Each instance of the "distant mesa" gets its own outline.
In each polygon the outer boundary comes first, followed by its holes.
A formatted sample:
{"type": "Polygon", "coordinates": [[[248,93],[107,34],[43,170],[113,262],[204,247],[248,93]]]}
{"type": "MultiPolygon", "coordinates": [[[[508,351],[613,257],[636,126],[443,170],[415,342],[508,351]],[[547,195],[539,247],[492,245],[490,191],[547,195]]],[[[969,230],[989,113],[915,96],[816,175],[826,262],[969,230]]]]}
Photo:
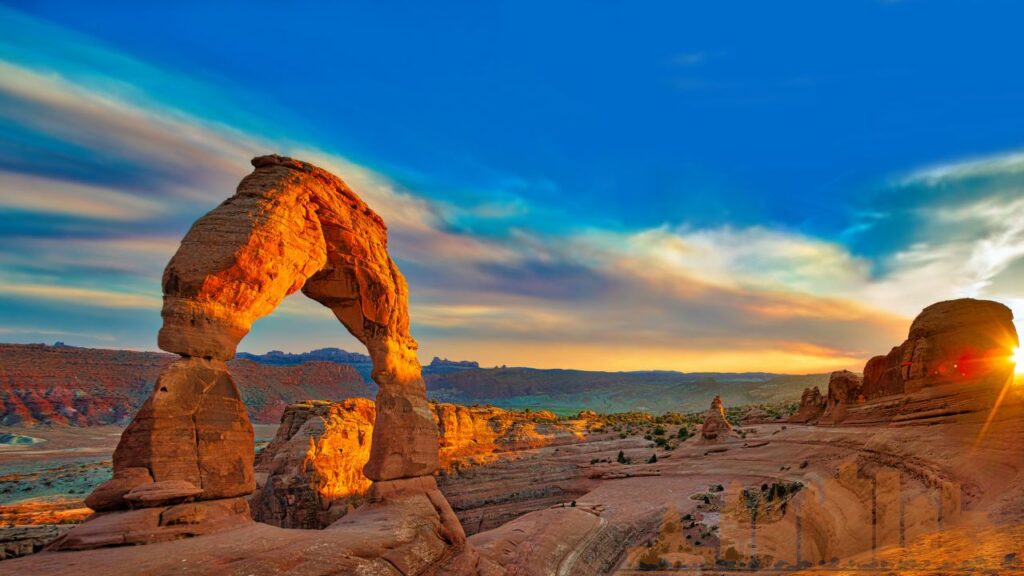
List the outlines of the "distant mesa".
{"type": "Polygon", "coordinates": [[[442,359],[435,356],[428,367],[433,369],[448,368],[480,368],[479,363],[475,361],[454,361],[446,358],[442,359]]]}
{"type": "Polygon", "coordinates": [[[255,354],[240,352],[236,354],[236,358],[246,359],[264,364],[279,365],[296,365],[312,361],[334,362],[344,364],[368,364],[372,362],[370,356],[355,352],[349,352],[342,349],[329,347],[317,349],[301,353],[290,353],[277,350],[273,350],[263,354],[255,354]]]}

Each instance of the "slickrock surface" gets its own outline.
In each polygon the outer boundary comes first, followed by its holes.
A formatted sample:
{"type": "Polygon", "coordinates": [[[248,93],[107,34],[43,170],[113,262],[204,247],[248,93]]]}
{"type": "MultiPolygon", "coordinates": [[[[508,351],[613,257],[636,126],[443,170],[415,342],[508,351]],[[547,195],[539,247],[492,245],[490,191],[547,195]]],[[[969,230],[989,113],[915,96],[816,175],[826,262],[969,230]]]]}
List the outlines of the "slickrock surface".
{"type": "Polygon", "coordinates": [[[716,396],[712,401],[711,405],[705,413],[704,419],[701,430],[701,438],[705,441],[721,441],[734,434],[731,424],[726,420],[725,413],[722,401],[720,397],[716,396]]]}
{"type": "MultiPolygon", "coordinates": [[[[1019,534],[1024,515],[1024,390],[1015,387],[987,426],[988,412],[966,413],[926,429],[911,427],[756,425],[745,440],[721,445],[726,450],[711,452],[693,437],[672,452],[657,450],[658,463],[645,464],[652,450],[641,438],[595,434],[574,445],[547,446],[466,470],[462,473],[483,472],[448,487],[447,498],[457,502],[460,492],[498,493],[530,486],[536,477],[576,468],[587,484],[540,509],[468,537],[478,557],[470,570],[449,572],[470,574],[497,567],[499,573],[538,575],[634,574],[640,569],[674,569],[677,561],[690,572],[752,572],[753,559],[779,573],[794,573],[803,565],[827,572],[873,575],[955,573],[1013,574],[1013,559],[1024,556],[1019,534]],[[620,449],[633,464],[614,463],[620,449]],[[886,565],[871,564],[872,557],[887,561],[886,565]]],[[[360,573],[400,574],[390,563],[380,563],[381,542],[397,543],[396,550],[442,550],[438,517],[415,503],[401,509],[416,512],[392,525],[380,510],[366,515],[361,507],[341,520],[346,524],[322,530],[287,530],[257,523],[184,541],[68,553],[44,552],[29,558],[0,562],[0,574],[76,574],[88,565],[92,574],[117,574],[116,567],[129,564],[148,574],[315,574],[360,573]]]]}
{"type": "MultiPolygon", "coordinates": [[[[0,344],[0,425],[21,426],[50,425],[92,426],[112,424],[127,424],[153,390],[160,372],[178,357],[172,354],[59,346],[0,344]]],[[[309,398],[370,397],[370,392],[354,368],[330,362],[310,362],[293,366],[271,366],[246,360],[235,359],[226,363],[240,389],[243,401],[253,422],[278,424],[286,405],[309,398]]]]}
{"type": "MultiPolygon", "coordinates": [[[[276,437],[257,457],[258,490],[250,500],[254,519],[286,528],[322,528],[331,524],[365,501],[365,495],[371,483],[362,470],[370,456],[370,445],[376,413],[373,402],[363,399],[352,399],[341,402],[314,401],[296,404],[286,410],[276,437]]],[[[488,473],[477,469],[480,465],[505,459],[516,460],[524,457],[524,451],[550,445],[564,445],[580,441],[603,424],[593,416],[560,421],[552,413],[508,411],[491,407],[467,407],[448,404],[430,404],[438,430],[443,492],[446,485],[467,484],[459,481],[488,473]]],[[[487,526],[498,524],[491,517],[507,519],[552,502],[550,497],[568,493],[564,490],[536,483],[522,489],[492,494],[483,503],[479,493],[474,497],[461,492],[456,511],[472,509],[475,527],[483,525],[479,508],[487,505],[512,504],[511,509],[488,516],[487,526]],[[521,505],[524,500],[532,501],[533,507],[521,505]]],[[[579,471],[574,466],[555,474],[558,480],[574,481],[579,471]]]]}

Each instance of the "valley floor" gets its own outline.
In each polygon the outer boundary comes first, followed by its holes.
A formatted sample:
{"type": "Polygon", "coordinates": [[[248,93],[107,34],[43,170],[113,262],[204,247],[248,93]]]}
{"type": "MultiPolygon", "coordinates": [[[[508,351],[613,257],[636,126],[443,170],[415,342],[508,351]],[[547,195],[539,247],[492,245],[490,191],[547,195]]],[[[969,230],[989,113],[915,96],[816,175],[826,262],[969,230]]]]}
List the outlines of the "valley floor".
{"type": "MultiPolygon", "coordinates": [[[[594,434],[581,443],[521,451],[488,465],[470,468],[439,480],[479,555],[513,574],[725,574],[729,573],[932,574],[1024,574],[1024,419],[1018,410],[1005,411],[986,427],[984,414],[958,417],[926,426],[886,427],[814,427],[774,424],[744,426],[745,436],[711,444],[692,438],[668,452],[637,436],[594,434]],[[629,464],[617,463],[620,450],[629,464]]],[[[113,574],[130,563],[139,574],[331,574],[359,559],[360,551],[348,529],[288,530],[254,523],[218,534],[152,545],[73,552],[48,552],[0,563],[0,574],[113,574]]],[[[388,567],[379,567],[381,575],[395,573],[388,567]]]]}

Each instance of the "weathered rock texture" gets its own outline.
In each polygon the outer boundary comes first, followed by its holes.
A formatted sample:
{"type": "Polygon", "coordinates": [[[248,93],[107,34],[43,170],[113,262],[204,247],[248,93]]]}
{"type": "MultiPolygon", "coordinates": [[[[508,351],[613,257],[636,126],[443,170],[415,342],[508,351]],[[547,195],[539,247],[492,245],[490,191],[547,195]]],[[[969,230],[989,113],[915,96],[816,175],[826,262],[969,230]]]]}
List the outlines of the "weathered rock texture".
{"type": "Polygon", "coordinates": [[[825,407],[819,422],[823,424],[836,424],[841,422],[845,419],[848,406],[852,404],[863,404],[866,400],[862,392],[863,380],[861,376],[846,370],[833,372],[830,377],[825,407]]]}
{"type": "MultiPolygon", "coordinates": [[[[324,528],[344,516],[365,501],[371,482],[362,472],[370,456],[370,446],[376,415],[374,403],[364,399],[350,399],[340,402],[312,401],[293,405],[286,410],[275,438],[257,457],[256,468],[258,489],[250,500],[254,519],[286,528],[324,528]]],[[[569,444],[583,439],[587,433],[602,426],[596,419],[559,421],[551,412],[518,412],[489,407],[467,407],[448,404],[430,404],[437,427],[441,467],[450,475],[457,475],[462,470],[501,459],[504,454],[555,444],[569,444]]]]}
{"type": "Polygon", "coordinates": [[[716,396],[712,401],[711,405],[705,414],[701,432],[701,438],[705,441],[713,441],[725,439],[727,437],[733,435],[733,430],[731,424],[726,420],[725,413],[722,401],[720,397],[716,396]]]}
{"type": "Polygon", "coordinates": [[[990,409],[995,400],[1012,382],[1014,367],[1011,356],[1019,344],[1011,310],[999,303],[985,300],[960,299],[936,303],[924,309],[912,323],[907,340],[884,356],[873,357],[865,366],[863,379],[849,372],[833,373],[830,381],[827,405],[820,422],[826,424],[926,423],[958,414],[990,409]]]}
{"type": "Polygon", "coordinates": [[[254,519],[258,521],[288,528],[324,528],[340,518],[364,501],[365,494],[372,483],[362,472],[370,457],[370,445],[376,413],[374,402],[363,399],[349,399],[341,402],[312,401],[293,405],[286,410],[275,438],[258,456],[256,466],[258,489],[250,500],[254,519]]]}
{"type": "Polygon", "coordinates": [[[803,391],[798,409],[788,420],[791,423],[796,423],[807,424],[816,422],[824,411],[826,403],[826,399],[821,393],[817,386],[807,388],[803,391]]]}
{"type": "MultiPolygon", "coordinates": [[[[192,530],[170,529],[158,507],[180,500],[211,501],[246,495],[255,490],[253,432],[238,390],[225,364],[254,321],[270,313],[286,296],[299,290],[332,310],[341,323],[366,346],[373,363],[373,378],[378,385],[376,423],[364,474],[373,481],[402,481],[432,474],[438,469],[438,432],[428,406],[414,339],[409,335],[408,296],[405,280],[386,252],[387,237],[384,222],[338,178],[311,165],[278,156],[254,158],[255,171],[242,180],[235,195],[195,222],[163,273],[163,324],[158,337],[159,347],[182,357],[163,368],[152,394],[124,433],[114,456],[115,474],[129,468],[147,468],[157,488],[136,487],[122,497],[123,507],[143,507],[123,515],[142,523],[131,531],[153,541],[163,532],[173,538],[192,530]],[[139,489],[154,497],[128,498],[139,489]],[[152,505],[154,513],[143,512],[152,505]]],[[[59,546],[107,545],[117,540],[117,532],[118,512],[94,518],[65,536],[59,546]]],[[[441,504],[430,499],[439,514],[453,514],[441,496],[441,504]]],[[[114,507],[117,501],[104,497],[104,505],[114,507]]],[[[104,484],[98,491],[111,492],[113,487],[104,484]]],[[[248,512],[231,505],[229,512],[248,512]]]]}

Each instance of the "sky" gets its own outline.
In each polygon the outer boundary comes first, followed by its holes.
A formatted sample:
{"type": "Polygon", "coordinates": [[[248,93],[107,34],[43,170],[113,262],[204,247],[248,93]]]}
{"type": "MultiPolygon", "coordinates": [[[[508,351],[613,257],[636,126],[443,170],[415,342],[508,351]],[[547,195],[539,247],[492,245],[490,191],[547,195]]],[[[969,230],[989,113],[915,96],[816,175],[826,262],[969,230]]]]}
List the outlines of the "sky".
{"type": "MultiPolygon", "coordinates": [[[[851,368],[903,341],[912,318],[929,303],[962,296],[1000,300],[1024,319],[1024,84],[1019,37],[1024,5],[1012,1],[686,2],[502,2],[398,3],[288,1],[87,3],[35,0],[0,3],[0,342],[54,342],[106,348],[156,349],[163,268],[192,222],[231,195],[255,156],[273,152],[305,159],[339,175],[387,221],[390,251],[410,284],[412,329],[425,362],[436,356],[498,364],[607,370],[758,371],[804,373],[851,368]]],[[[239,350],[297,352],[325,346],[361,349],[326,309],[296,293],[255,326],[239,350]]]]}

